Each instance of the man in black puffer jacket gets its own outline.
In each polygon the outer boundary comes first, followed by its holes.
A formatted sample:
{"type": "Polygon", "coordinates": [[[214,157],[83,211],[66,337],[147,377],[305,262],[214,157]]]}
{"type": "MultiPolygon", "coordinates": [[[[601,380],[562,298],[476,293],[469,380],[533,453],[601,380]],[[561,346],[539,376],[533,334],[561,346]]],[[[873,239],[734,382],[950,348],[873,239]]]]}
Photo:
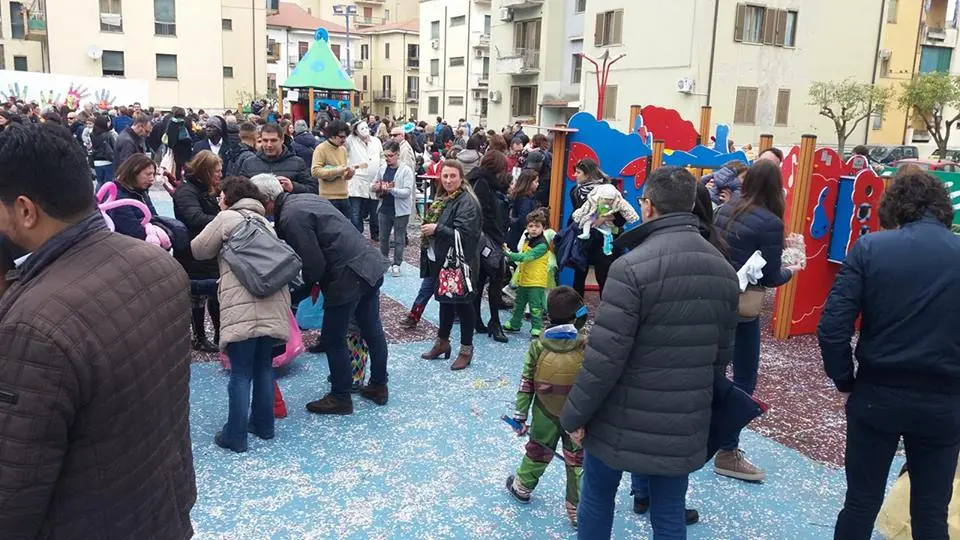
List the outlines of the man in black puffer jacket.
{"type": "Polygon", "coordinates": [[[732,356],[739,297],[738,277],[723,256],[699,234],[697,217],[692,214],[697,180],[682,168],[667,167],[657,170],[646,182],[642,204],[643,225],[621,236],[620,244],[631,250],[612,265],[581,369],[561,414],[561,424],[585,449],[584,472],[579,510],[579,535],[591,538],[610,538],[615,496],[623,470],[649,477],[650,498],[658,503],[651,507],[654,536],[683,537],[685,526],[685,497],[690,473],[703,467],[706,458],[715,372],[724,371],[732,356]]]}
{"type": "Polygon", "coordinates": [[[319,195],[319,182],[312,177],[306,163],[291,151],[283,146],[283,138],[280,128],[275,124],[267,124],[261,128],[261,151],[257,153],[255,157],[245,160],[241,166],[238,174],[248,178],[265,173],[276,175],[281,180],[285,191],[295,193],[310,193],[319,195]]]}

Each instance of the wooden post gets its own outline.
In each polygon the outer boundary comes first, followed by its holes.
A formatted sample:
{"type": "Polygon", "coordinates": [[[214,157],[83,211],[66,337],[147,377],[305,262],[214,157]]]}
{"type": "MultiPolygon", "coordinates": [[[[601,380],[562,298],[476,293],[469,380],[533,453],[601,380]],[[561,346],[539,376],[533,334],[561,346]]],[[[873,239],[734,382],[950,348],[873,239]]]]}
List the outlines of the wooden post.
{"type": "Polygon", "coordinates": [[[283,108],[284,107],[283,100],[283,92],[282,87],[278,86],[277,89],[277,105],[278,115],[282,117],[284,113],[283,108]]]}
{"type": "Polygon", "coordinates": [[[562,227],[561,223],[564,193],[564,180],[566,172],[567,154],[567,142],[568,134],[577,131],[566,128],[566,124],[558,124],[553,128],[547,130],[553,134],[553,140],[552,153],[554,166],[551,171],[549,198],[549,212],[550,226],[558,230],[562,227]]]}
{"type": "MultiPolygon", "coordinates": [[[[785,225],[786,233],[798,233],[803,230],[807,218],[806,213],[812,179],[817,139],[816,135],[803,135],[800,147],[799,160],[791,198],[791,207],[789,211],[790,220],[785,225]]],[[[797,281],[801,276],[793,278],[779,289],[775,309],[775,315],[774,336],[778,339],[785,339],[789,337],[792,324],[792,315],[795,305],[797,281]]],[[[770,146],[772,146],[772,136],[763,135],[761,139],[761,146],[765,138],[769,137],[770,146]]]]}
{"type": "MultiPolygon", "coordinates": [[[[711,130],[711,126],[712,106],[702,106],[700,113],[700,122],[699,126],[700,144],[707,146],[709,145],[711,130]]],[[[679,151],[683,149],[675,149],[679,151]]]]}
{"type": "Polygon", "coordinates": [[[760,153],[769,148],[773,147],[774,143],[774,136],[771,134],[762,134],[760,137],[759,147],[758,148],[757,155],[759,156],[760,153]]]}
{"type": "Polygon", "coordinates": [[[651,170],[654,171],[662,166],[665,146],[665,141],[662,139],[655,139],[653,143],[651,163],[651,170]]]}
{"type": "Polygon", "coordinates": [[[635,133],[635,129],[636,121],[637,117],[640,116],[642,107],[641,105],[630,105],[629,118],[628,133],[635,133]]]}
{"type": "Polygon", "coordinates": [[[312,131],[314,124],[314,113],[315,115],[314,106],[314,89],[310,87],[308,94],[309,98],[308,112],[308,116],[309,122],[308,126],[312,131]]]}

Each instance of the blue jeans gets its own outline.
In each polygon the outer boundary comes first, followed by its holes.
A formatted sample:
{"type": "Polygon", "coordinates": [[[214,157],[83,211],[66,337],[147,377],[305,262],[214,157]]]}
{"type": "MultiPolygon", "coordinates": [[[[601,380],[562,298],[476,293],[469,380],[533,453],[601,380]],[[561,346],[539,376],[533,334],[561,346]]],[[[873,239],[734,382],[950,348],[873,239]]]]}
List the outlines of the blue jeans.
{"type": "Polygon", "coordinates": [[[432,277],[422,278],[420,289],[414,302],[414,306],[426,306],[435,293],[436,283],[436,278],[432,277]]]}
{"type": "MultiPolygon", "coordinates": [[[[753,395],[757,382],[760,358],[760,318],[747,322],[741,322],[737,325],[732,365],[733,369],[733,383],[748,394],[753,395]]],[[[739,446],[739,433],[721,445],[721,450],[736,450],[739,446]]]]}
{"type": "Polygon", "coordinates": [[[355,319],[369,350],[370,374],[369,385],[387,385],[387,362],[388,350],[380,316],[380,291],[382,280],[374,287],[369,287],[359,300],[338,306],[324,306],[322,334],[325,345],[332,385],[331,394],[341,400],[351,400],[352,378],[351,356],[347,344],[347,334],[351,320],[355,319]]]}
{"type": "Polygon", "coordinates": [[[377,210],[379,205],[379,200],[357,197],[351,197],[348,199],[351,207],[351,221],[359,232],[363,233],[363,228],[364,220],[369,218],[369,224],[371,238],[375,240],[379,239],[379,226],[377,210]]]}
{"type": "Polygon", "coordinates": [[[97,190],[99,190],[104,184],[113,180],[113,164],[98,166],[94,166],[97,190]]]}
{"type": "Polygon", "coordinates": [[[349,199],[332,199],[328,201],[343,215],[354,224],[353,210],[349,199]]]}
{"type": "MultiPolygon", "coordinates": [[[[611,538],[616,495],[623,472],[611,468],[601,460],[586,452],[584,456],[580,503],[578,509],[578,539],[583,540],[607,539],[611,538]]],[[[641,479],[645,478],[647,493],[650,497],[650,519],[653,529],[653,540],[669,540],[686,539],[685,507],[685,498],[688,485],[688,475],[672,477],[635,475],[641,479]]]]}
{"type": "Polygon", "coordinates": [[[226,351],[231,363],[231,371],[228,385],[229,407],[228,418],[221,435],[223,441],[233,449],[246,449],[248,429],[265,440],[274,437],[273,387],[274,375],[272,367],[272,353],[276,340],[270,337],[258,337],[226,345],[226,351]],[[251,385],[252,387],[252,409],[251,406],[251,385]]]}

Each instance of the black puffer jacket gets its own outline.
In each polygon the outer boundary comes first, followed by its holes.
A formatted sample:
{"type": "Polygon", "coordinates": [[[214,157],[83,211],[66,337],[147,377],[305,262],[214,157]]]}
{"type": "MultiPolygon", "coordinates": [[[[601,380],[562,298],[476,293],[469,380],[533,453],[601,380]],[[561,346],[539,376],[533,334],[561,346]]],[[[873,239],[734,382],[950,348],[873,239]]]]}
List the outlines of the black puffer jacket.
{"type": "Polygon", "coordinates": [[[740,200],[738,196],[718,209],[715,218],[716,231],[728,246],[728,259],[736,270],[740,269],[754,252],[759,250],[766,263],[763,269],[763,277],[760,281],[760,285],[773,288],[783,285],[791,278],[792,273],[781,266],[781,261],[784,237],[784,225],[781,219],[765,208],[756,207],[740,214],[731,223],[731,219],[740,200]]]}
{"type": "MultiPolygon", "coordinates": [[[[185,224],[188,230],[191,242],[213,220],[220,211],[219,204],[216,196],[210,194],[200,181],[188,175],[184,182],[178,187],[173,196],[173,201],[175,218],[185,224]]],[[[182,252],[176,252],[175,256],[191,279],[214,279],[219,276],[219,272],[217,259],[198,261],[194,259],[189,249],[182,252]]]]}
{"type": "Polygon", "coordinates": [[[304,281],[308,286],[319,284],[323,292],[325,305],[337,306],[358,300],[365,292],[379,283],[390,264],[385,257],[362,236],[347,218],[328,201],[314,194],[292,194],[282,193],[276,201],[275,216],[276,231],[301,257],[303,264],[302,272],[304,281]]]}
{"type": "MultiPolygon", "coordinates": [[[[465,190],[453,202],[446,206],[438,221],[436,230],[432,240],[436,261],[431,261],[429,266],[432,277],[437,277],[448,252],[455,244],[454,230],[458,230],[464,255],[471,269],[472,279],[477,280],[479,269],[479,240],[482,227],[481,209],[476,197],[470,192],[465,190]]],[[[437,297],[438,302],[443,303],[465,302],[469,300],[469,296],[455,301],[447,297],[437,297]]]]}
{"type": "Polygon", "coordinates": [[[303,132],[298,134],[294,137],[291,145],[293,153],[305,161],[305,163],[311,163],[313,154],[318,144],[317,138],[311,132],[303,132]]]}
{"type": "Polygon", "coordinates": [[[262,173],[271,173],[277,176],[282,176],[290,179],[293,184],[293,193],[304,193],[319,194],[319,182],[312,177],[306,163],[288,149],[284,148],[281,154],[275,157],[268,156],[263,152],[258,152],[256,156],[245,160],[241,166],[238,175],[249,178],[262,173]]]}
{"type": "Polygon", "coordinates": [[[499,184],[499,180],[495,172],[488,169],[476,167],[468,174],[467,179],[473,188],[479,202],[482,216],[482,230],[498,247],[505,242],[505,219],[500,207],[500,200],[497,194],[499,184]]]}
{"type": "Polygon", "coordinates": [[[675,476],[689,473],[704,466],[710,424],[714,373],[723,370],[732,358],[739,294],[738,278],[729,263],[699,234],[697,218],[691,214],[671,214],[642,225],[622,236],[621,244],[632,250],[618,259],[611,268],[581,369],[560,417],[564,430],[587,429],[583,448],[612,468],[636,473],[675,476]]]}
{"type": "Polygon", "coordinates": [[[114,160],[114,140],[112,134],[108,131],[97,133],[91,135],[91,147],[90,159],[91,163],[97,161],[108,161],[112,163],[114,160]]]}

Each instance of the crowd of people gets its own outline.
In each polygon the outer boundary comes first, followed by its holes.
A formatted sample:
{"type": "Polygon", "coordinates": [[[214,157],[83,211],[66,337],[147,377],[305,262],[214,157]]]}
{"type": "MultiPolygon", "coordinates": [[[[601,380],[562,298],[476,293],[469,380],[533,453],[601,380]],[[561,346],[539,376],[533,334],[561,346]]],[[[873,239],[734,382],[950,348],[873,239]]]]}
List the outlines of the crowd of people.
{"type": "MultiPolygon", "coordinates": [[[[106,114],[86,110],[53,112],[9,102],[0,113],[0,293],[0,466],[21,472],[0,476],[0,529],[21,536],[189,537],[196,493],[188,418],[189,351],[224,351],[230,361],[227,420],[213,442],[228,451],[246,452],[250,438],[274,438],[277,388],[271,362],[292,334],[291,311],[305,298],[324,296],[323,334],[310,349],[328,356],[330,391],[305,406],[312,414],[353,414],[353,392],[379,405],[388,404],[388,349],[381,321],[380,290],[386,275],[401,276],[409,234],[420,234],[420,291],[402,326],[416,328],[431,297],[440,304],[437,336],[423,359],[454,358],[449,369],[466,370],[473,361],[475,333],[503,343],[529,323],[530,345],[521,373],[512,421],[516,434],[529,437],[519,468],[505,480],[506,490],[520,502],[529,502],[559,443],[566,472],[565,513],[581,538],[610,538],[621,473],[630,472],[634,513],[649,513],[655,539],[683,538],[700,513],[685,506],[690,474],[713,459],[713,471],[729,478],[760,483],[766,476],[740,449],[739,426],[723,424],[723,402],[732,391],[753,395],[760,366],[760,313],[745,310],[738,271],[757,252],[767,261],[753,289],[782,287],[803,269],[783,262],[785,197],[778,148],[764,149],[752,164],[732,162],[701,180],[685,169],[667,166],[651,172],[636,210],[594,160],[577,161],[569,197],[575,212],[563,223],[551,223],[548,205],[553,158],[548,137],[514,125],[497,132],[437,119],[436,126],[364,116],[357,120],[326,106],[312,129],[305,120],[240,113],[206,116],[175,107],[165,114],[135,104],[106,114]],[[355,389],[347,334],[355,327],[369,349],[369,379],[355,389]],[[601,299],[588,337],[585,295],[591,268],[601,299]],[[149,192],[160,184],[172,195],[174,218],[158,215],[149,192]],[[557,285],[562,268],[574,268],[573,287],[557,285]],[[300,276],[277,283],[273,277],[295,265],[300,276]],[[457,323],[460,330],[456,356],[450,341],[457,323]],[[483,318],[484,287],[489,309],[483,318]]],[[[852,249],[824,310],[819,333],[827,373],[848,400],[847,499],[837,523],[837,538],[869,539],[898,439],[903,435],[912,481],[914,530],[924,538],[946,538],[946,510],[960,446],[960,338],[930,318],[949,316],[960,303],[960,240],[948,230],[953,212],[944,186],[920,170],[899,174],[878,211],[888,231],[867,236],[852,249]],[[858,316],[862,324],[855,371],[850,342],[858,316]]]]}

